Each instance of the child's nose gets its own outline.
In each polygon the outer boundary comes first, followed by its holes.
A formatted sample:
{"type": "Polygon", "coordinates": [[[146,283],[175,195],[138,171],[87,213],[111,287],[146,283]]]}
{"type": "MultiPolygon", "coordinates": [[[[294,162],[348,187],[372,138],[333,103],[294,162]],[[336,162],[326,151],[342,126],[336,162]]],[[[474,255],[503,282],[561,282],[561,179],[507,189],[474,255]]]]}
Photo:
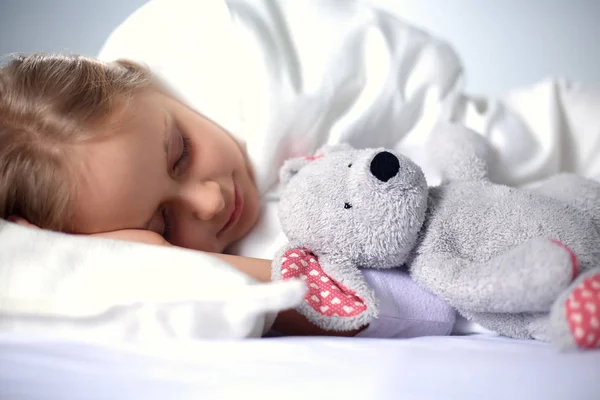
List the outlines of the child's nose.
{"type": "Polygon", "coordinates": [[[221,211],[222,211],[225,205],[225,201],[222,194],[220,185],[218,183],[211,181],[188,184],[184,190],[183,196],[186,204],[195,218],[206,221],[211,219],[221,211]]]}

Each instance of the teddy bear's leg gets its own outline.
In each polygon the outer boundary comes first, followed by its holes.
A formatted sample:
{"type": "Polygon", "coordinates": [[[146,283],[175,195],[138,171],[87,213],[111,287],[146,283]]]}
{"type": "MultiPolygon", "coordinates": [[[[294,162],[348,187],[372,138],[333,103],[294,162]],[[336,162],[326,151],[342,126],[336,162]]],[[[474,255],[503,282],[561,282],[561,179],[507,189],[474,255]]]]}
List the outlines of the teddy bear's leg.
{"type": "Polygon", "coordinates": [[[582,274],[558,297],[551,310],[550,319],[550,331],[551,341],[558,347],[563,349],[584,348],[600,348],[600,268],[595,268],[582,274]]]}
{"type": "Polygon", "coordinates": [[[544,238],[534,238],[510,250],[484,262],[475,262],[463,259],[447,253],[423,254],[416,258],[411,266],[411,274],[415,280],[459,310],[469,310],[473,312],[496,312],[509,313],[532,312],[547,312],[557,297],[572,281],[579,272],[578,262],[574,253],[563,244],[544,238]]]}
{"type": "Polygon", "coordinates": [[[562,173],[553,176],[543,181],[533,189],[545,195],[565,202],[570,205],[589,213],[599,230],[600,230],[600,182],[588,179],[572,173],[562,173]]]}

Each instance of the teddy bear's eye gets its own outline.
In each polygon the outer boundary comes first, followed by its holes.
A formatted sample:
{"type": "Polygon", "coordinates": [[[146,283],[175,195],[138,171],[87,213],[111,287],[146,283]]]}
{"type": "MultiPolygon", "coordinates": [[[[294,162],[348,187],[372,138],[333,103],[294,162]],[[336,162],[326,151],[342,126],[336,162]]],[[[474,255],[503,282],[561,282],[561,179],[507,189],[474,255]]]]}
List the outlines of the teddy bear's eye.
{"type": "Polygon", "coordinates": [[[344,205],[345,210],[346,209],[348,209],[352,208],[352,205],[351,204],[346,202],[344,205]]]}
{"type": "Polygon", "coordinates": [[[352,168],[352,163],[348,164],[349,169],[351,166],[352,168]]]}

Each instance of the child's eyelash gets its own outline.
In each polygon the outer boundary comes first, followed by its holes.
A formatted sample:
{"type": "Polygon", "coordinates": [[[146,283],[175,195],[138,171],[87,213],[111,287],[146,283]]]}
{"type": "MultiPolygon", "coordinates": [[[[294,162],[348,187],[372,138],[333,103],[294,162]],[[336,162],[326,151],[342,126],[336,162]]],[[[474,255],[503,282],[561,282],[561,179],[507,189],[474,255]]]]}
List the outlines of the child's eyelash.
{"type": "MultiPolygon", "coordinates": [[[[188,137],[182,134],[181,134],[183,145],[181,154],[173,166],[173,170],[176,171],[186,162],[189,156],[190,152],[190,141],[188,137]]],[[[165,240],[169,241],[171,233],[172,226],[172,222],[166,207],[162,207],[161,214],[163,221],[163,230],[162,235],[165,240]]]]}
{"type": "Polygon", "coordinates": [[[187,159],[189,157],[190,149],[190,141],[188,137],[184,135],[180,135],[182,136],[183,143],[183,147],[182,152],[180,156],[173,166],[173,170],[177,170],[187,159]]]}
{"type": "Polygon", "coordinates": [[[163,238],[167,241],[169,241],[170,235],[171,235],[172,223],[171,219],[168,214],[167,210],[164,206],[161,212],[163,220],[163,230],[162,234],[163,238]]]}

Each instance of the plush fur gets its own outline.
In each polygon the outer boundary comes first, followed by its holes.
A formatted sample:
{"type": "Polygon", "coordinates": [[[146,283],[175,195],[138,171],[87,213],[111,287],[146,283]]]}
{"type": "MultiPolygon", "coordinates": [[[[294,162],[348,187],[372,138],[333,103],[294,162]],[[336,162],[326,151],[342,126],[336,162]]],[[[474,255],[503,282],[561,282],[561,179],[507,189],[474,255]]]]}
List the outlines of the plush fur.
{"type": "Polygon", "coordinates": [[[431,153],[443,174],[443,184],[428,188],[424,174],[416,164],[404,156],[387,149],[354,149],[346,145],[322,150],[317,157],[290,160],[283,167],[280,175],[283,188],[280,204],[280,221],[290,243],[273,262],[273,277],[281,278],[281,254],[290,249],[309,249],[318,260],[323,273],[343,285],[366,303],[366,312],[350,317],[321,315],[315,305],[304,304],[299,310],[318,325],[328,329],[346,330],[362,326],[377,315],[377,302],[361,275],[359,268],[388,268],[405,266],[415,281],[453,306],[466,318],[500,334],[516,338],[530,338],[553,342],[559,347],[595,348],[600,345],[600,184],[569,173],[553,176],[531,189],[519,189],[492,183],[488,177],[489,146],[481,136],[459,125],[441,125],[432,136],[431,153]]]}

